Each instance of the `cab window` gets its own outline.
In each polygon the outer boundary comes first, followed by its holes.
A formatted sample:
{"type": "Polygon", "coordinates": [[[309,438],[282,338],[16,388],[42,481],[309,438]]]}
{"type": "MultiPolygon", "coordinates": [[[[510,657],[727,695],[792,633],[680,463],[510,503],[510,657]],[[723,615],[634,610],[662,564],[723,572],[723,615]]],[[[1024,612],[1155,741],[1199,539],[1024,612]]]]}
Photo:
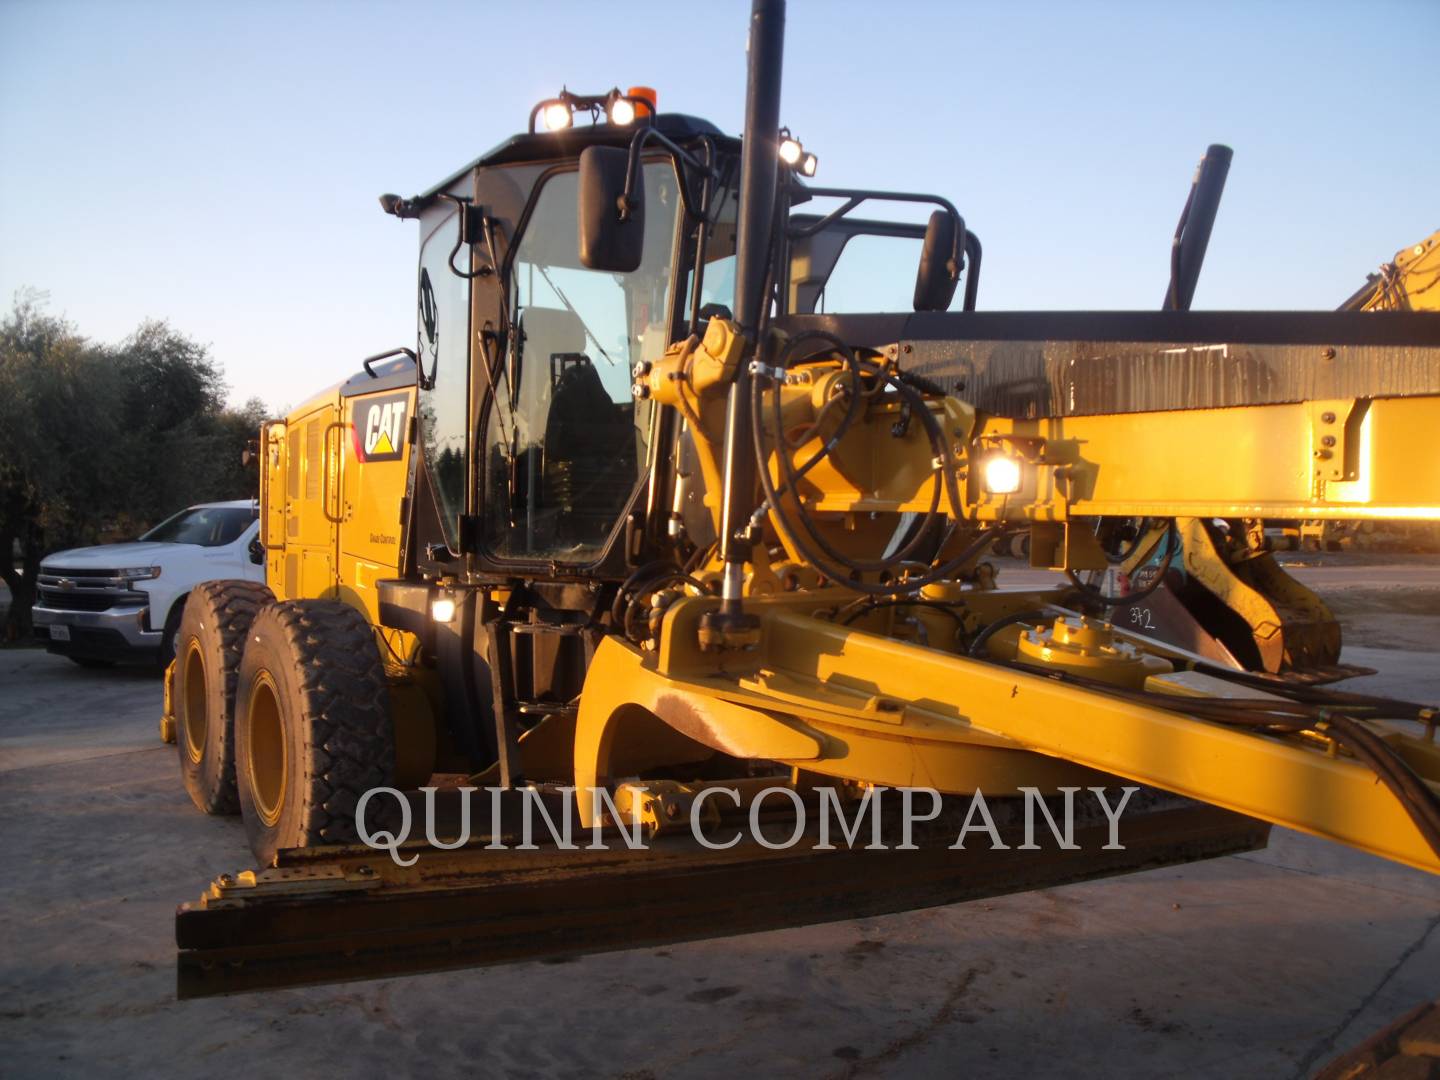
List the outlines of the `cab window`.
{"type": "Polygon", "coordinates": [[[652,408],[632,398],[633,367],[639,360],[657,361],[669,341],[672,305],[672,256],[678,222],[679,191],[671,165],[656,161],[643,166],[646,232],[642,264],[634,272],[622,274],[589,270],[578,261],[577,173],[553,173],[539,192],[510,266],[510,353],[499,374],[487,412],[484,442],[484,538],[489,552],[498,559],[587,563],[599,558],[646,470],[652,408]]]}
{"type": "MultiPolygon", "coordinates": [[[[450,270],[449,260],[459,232],[458,215],[453,214],[432,232],[421,248],[417,310],[420,368],[423,378],[419,406],[419,428],[423,459],[436,495],[446,542],[454,551],[459,548],[456,532],[458,515],[465,511],[465,499],[469,377],[468,348],[468,282],[450,270]]],[[[457,260],[462,259],[467,249],[462,248],[457,260]]]]}
{"type": "MultiPolygon", "coordinates": [[[[817,310],[821,312],[871,312],[908,313],[912,311],[917,267],[920,260],[923,243],[922,237],[906,237],[860,233],[849,237],[820,293],[817,310]]],[[[955,308],[959,306],[960,293],[957,289],[955,308]]]]}

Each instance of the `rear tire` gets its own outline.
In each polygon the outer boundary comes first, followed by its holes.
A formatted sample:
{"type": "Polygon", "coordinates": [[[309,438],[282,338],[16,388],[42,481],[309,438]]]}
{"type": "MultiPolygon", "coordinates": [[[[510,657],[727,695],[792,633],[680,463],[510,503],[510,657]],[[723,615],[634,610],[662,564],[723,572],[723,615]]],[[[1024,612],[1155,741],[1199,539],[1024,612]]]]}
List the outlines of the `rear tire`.
{"type": "Polygon", "coordinates": [[[262,584],[241,580],[203,582],[189,593],[174,640],[177,660],[172,700],[176,721],[176,743],[185,787],[197,807],[207,814],[234,814],[240,810],[235,781],[234,712],[236,681],[242,650],[252,621],[261,607],[274,601],[273,593],[262,584]]]}
{"type": "Polygon", "coordinates": [[[254,620],[241,663],[235,713],[239,804],[251,847],[261,865],[269,865],[280,849],[358,842],[355,812],[360,797],[371,788],[393,785],[395,770],[394,728],[387,681],[371,625],[357,609],[336,600],[283,601],[266,607],[254,620]]]}

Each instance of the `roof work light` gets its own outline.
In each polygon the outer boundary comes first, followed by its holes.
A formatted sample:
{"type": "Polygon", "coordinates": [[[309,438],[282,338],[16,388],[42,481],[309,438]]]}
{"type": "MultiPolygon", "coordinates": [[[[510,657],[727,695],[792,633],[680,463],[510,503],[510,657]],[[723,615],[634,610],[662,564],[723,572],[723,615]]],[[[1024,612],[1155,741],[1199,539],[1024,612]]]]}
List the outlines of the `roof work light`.
{"type": "Polygon", "coordinates": [[[546,129],[550,131],[558,131],[570,127],[572,122],[572,114],[569,105],[562,101],[555,101],[545,106],[542,111],[541,118],[546,129]]]}
{"type": "Polygon", "coordinates": [[[642,119],[655,116],[658,108],[658,94],[652,87],[634,86],[623,92],[618,87],[599,95],[577,95],[564,88],[557,97],[540,102],[532,109],[530,127],[532,134],[538,130],[557,132],[573,127],[577,113],[589,113],[592,124],[607,123],[617,126],[629,126],[642,119]]]}

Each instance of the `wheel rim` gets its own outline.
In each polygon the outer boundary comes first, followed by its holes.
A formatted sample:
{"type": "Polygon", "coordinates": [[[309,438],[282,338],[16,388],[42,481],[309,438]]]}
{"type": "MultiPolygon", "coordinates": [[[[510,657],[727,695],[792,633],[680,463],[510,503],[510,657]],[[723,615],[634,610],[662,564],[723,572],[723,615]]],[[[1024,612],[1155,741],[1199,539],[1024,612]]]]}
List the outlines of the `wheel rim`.
{"type": "Polygon", "coordinates": [[[262,669],[257,674],[251,689],[247,718],[247,742],[248,780],[256,812],[266,826],[272,827],[278,822],[283,806],[288,764],[279,696],[269,671],[262,669]]]}
{"type": "Polygon", "coordinates": [[[208,726],[207,705],[208,697],[207,678],[203,653],[197,641],[192,638],[187,649],[184,666],[183,724],[187,754],[192,762],[198,764],[204,755],[208,726]]]}

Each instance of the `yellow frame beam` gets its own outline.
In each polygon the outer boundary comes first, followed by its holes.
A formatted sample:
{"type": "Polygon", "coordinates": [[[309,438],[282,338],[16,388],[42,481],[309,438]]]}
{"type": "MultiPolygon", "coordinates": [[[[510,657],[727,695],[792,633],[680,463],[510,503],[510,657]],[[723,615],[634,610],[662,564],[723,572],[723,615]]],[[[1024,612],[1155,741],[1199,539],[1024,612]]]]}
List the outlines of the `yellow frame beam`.
{"type": "Polygon", "coordinates": [[[953,793],[1013,793],[1018,786],[1105,782],[1096,773],[1122,777],[1356,847],[1431,872],[1440,874],[1440,862],[1396,798],[1365,765],[1312,745],[1220,725],[1017,670],[867,633],[818,618],[796,598],[751,600],[749,608],[763,620],[761,649],[725,673],[713,656],[690,647],[701,614],[716,601],[694,597],[672,605],[663,628],[668,645],[657,656],[608,637],[597,652],[586,687],[577,728],[576,785],[603,784],[612,775],[603,748],[615,744],[618,727],[635,722],[637,705],[648,723],[684,716],[691,736],[716,749],[729,744],[747,758],[777,760],[823,774],[877,784],[926,786],[953,793]],[[806,744],[805,754],[794,754],[797,736],[806,744]],[[736,710],[750,715],[732,726],[736,710]]]}

